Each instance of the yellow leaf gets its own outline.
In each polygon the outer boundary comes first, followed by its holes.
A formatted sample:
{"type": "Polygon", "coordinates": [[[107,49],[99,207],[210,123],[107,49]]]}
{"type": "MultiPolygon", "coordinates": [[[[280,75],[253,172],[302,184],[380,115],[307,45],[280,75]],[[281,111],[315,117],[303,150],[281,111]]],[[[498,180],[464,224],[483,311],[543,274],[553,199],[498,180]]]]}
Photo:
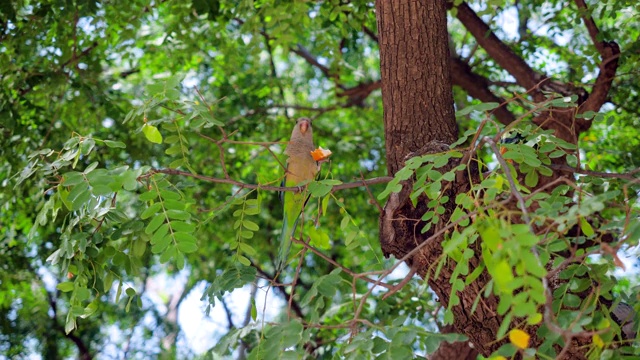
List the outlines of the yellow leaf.
{"type": "Polygon", "coordinates": [[[507,360],[506,357],[505,357],[501,355],[496,355],[498,356],[494,356],[489,359],[490,360],[507,360]]]}
{"type": "Polygon", "coordinates": [[[602,339],[598,334],[594,334],[592,337],[592,341],[598,348],[602,348],[604,347],[604,343],[602,339]]]}
{"type": "Polygon", "coordinates": [[[509,332],[509,339],[512,344],[521,349],[525,349],[529,346],[530,335],[523,331],[519,329],[514,329],[509,332]]]}

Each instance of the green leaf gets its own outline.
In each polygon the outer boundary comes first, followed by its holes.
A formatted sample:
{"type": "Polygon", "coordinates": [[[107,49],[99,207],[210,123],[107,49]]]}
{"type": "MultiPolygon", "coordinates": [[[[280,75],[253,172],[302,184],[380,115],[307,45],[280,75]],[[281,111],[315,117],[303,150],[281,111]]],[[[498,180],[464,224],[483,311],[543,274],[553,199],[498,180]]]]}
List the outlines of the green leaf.
{"type": "Polygon", "coordinates": [[[104,140],[105,145],[106,145],[111,148],[126,148],[126,145],[122,142],[118,141],[104,140]]]}
{"type": "Polygon", "coordinates": [[[67,201],[70,201],[71,203],[75,202],[79,198],[84,198],[83,195],[88,193],[89,191],[89,184],[85,182],[82,182],[72,188],[67,197],[67,201]]]}
{"type": "MultiPolygon", "coordinates": [[[[166,250],[169,245],[172,239],[171,235],[167,235],[163,237],[158,239],[157,239],[151,249],[151,252],[155,254],[161,253],[162,252],[166,250]]],[[[163,262],[162,259],[161,262],[163,262]]]]}
{"type": "Polygon", "coordinates": [[[188,212],[180,210],[171,209],[166,211],[167,216],[171,219],[180,220],[189,220],[191,215],[188,212]]]}
{"type": "Polygon", "coordinates": [[[73,290],[74,288],[74,283],[72,282],[64,282],[60,283],[55,287],[59,290],[63,292],[69,292],[73,290]]]}
{"type": "MultiPolygon", "coordinates": [[[[164,223],[156,230],[151,239],[151,244],[155,244],[159,241],[163,239],[168,233],[169,228],[169,224],[168,223],[164,223]]],[[[171,225],[173,226],[173,222],[171,225]]]]}
{"type": "Polygon", "coordinates": [[[254,232],[246,230],[241,230],[240,233],[240,237],[246,239],[252,239],[254,235],[254,232]]]}
{"type": "Polygon", "coordinates": [[[250,256],[254,256],[258,253],[257,252],[254,248],[249,245],[245,243],[239,243],[238,245],[240,250],[250,256]]]}
{"type": "MultiPolygon", "coordinates": [[[[87,300],[90,296],[90,291],[86,288],[82,287],[78,287],[75,292],[76,300],[81,302],[87,300]]],[[[84,314],[84,309],[80,309],[80,314],[77,315],[81,315],[83,312],[84,314]]]]}
{"type": "Polygon", "coordinates": [[[87,318],[93,314],[98,310],[98,299],[95,300],[90,303],[90,304],[85,307],[83,312],[82,315],[79,316],[82,318],[87,318]]]}
{"type": "Polygon", "coordinates": [[[590,237],[594,235],[595,233],[593,228],[586,218],[582,217],[580,219],[580,227],[582,231],[585,236],[590,237]]]}
{"type": "Polygon", "coordinates": [[[177,253],[177,251],[175,247],[172,246],[168,247],[166,251],[163,252],[159,259],[160,263],[165,263],[172,259],[176,257],[177,253]]]}
{"type": "Polygon", "coordinates": [[[85,178],[84,179],[84,174],[80,172],[68,172],[63,175],[63,183],[61,183],[65,186],[71,186],[79,184],[83,182],[84,182],[85,178]]]}
{"type": "Polygon", "coordinates": [[[93,149],[95,145],[95,141],[91,138],[86,138],[85,140],[81,142],[80,148],[80,152],[84,155],[89,155],[93,149]]]}
{"type": "Polygon", "coordinates": [[[259,226],[255,222],[248,220],[244,219],[246,220],[243,220],[242,224],[247,230],[254,231],[254,232],[259,230],[259,226]]]}
{"type": "Polygon", "coordinates": [[[122,293],[122,280],[120,280],[118,284],[118,286],[116,294],[115,302],[118,303],[121,295],[122,293]]]}
{"type": "Polygon", "coordinates": [[[245,257],[241,255],[237,255],[237,258],[240,263],[245,266],[250,266],[251,264],[250,260],[245,257]]]}
{"type": "Polygon", "coordinates": [[[392,181],[387,186],[385,190],[378,195],[377,199],[379,200],[383,200],[393,192],[393,193],[397,193],[401,191],[403,186],[396,182],[392,181]]]}
{"type": "Polygon", "coordinates": [[[496,269],[491,273],[496,283],[496,286],[503,291],[507,291],[510,292],[512,288],[513,282],[514,277],[511,268],[506,260],[501,260],[492,266],[493,269],[496,269]]]}
{"type": "Polygon", "coordinates": [[[174,161],[173,161],[169,164],[169,168],[178,168],[184,165],[185,164],[187,164],[188,167],[188,164],[184,158],[180,158],[174,161]]]}
{"type": "MultiPolygon", "coordinates": [[[[188,233],[184,232],[176,232],[175,235],[176,241],[181,242],[186,242],[197,243],[197,238],[192,235],[188,233]]],[[[174,223],[171,223],[172,227],[174,227],[174,223]]]]}
{"type": "Polygon", "coordinates": [[[307,233],[311,240],[311,245],[320,249],[330,249],[330,239],[328,234],[321,227],[317,227],[313,226],[308,228],[307,233]]]}
{"type": "Polygon", "coordinates": [[[180,200],[182,197],[178,193],[168,190],[164,189],[160,191],[160,194],[161,198],[165,199],[176,200],[180,200]]]}
{"type": "Polygon", "coordinates": [[[165,217],[163,214],[159,214],[154,217],[149,223],[145,230],[146,235],[147,234],[151,234],[162,225],[165,219],[165,217]]]}
{"type": "Polygon", "coordinates": [[[155,203],[144,210],[140,216],[140,218],[144,220],[154,215],[162,208],[162,204],[160,203],[155,203]]]}
{"type": "Polygon", "coordinates": [[[172,221],[171,224],[172,227],[175,231],[187,233],[188,232],[194,232],[196,229],[196,225],[191,223],[188,223],[180,221],[172,221]]]}
{"type": "Polygon", "coordinates": [[[496,334],[496,338],[501,338],[505,335],[508,330],[511,323],[511,318],[512,320],[513,314],[511,313],[507,313],[504,317],[502,322],[496,334]]]}
{"type": "Polygon", "coordinates": [[[256,321],[257,317],[257,308],[256,304],[255,299],[253,296],[251,299],[251,317],[253,321],[256,321]]]}
{"type": "Polygon", "coordinates": [[[455,113],[455,116],[458,117],[470,114],[471,112],[478,111],[480,112],[492,110],[496,108],[501,105],[498,103],[492,102],[488,102],[486,103],[482,103],[468,106],[460,110],[455,113]]]}
{"type": "Polygon", "coordinates": [[[142,201],[150,201],[155,199],[156,197],[157,199],[158,193],[155,191],[153,190],[142,193],[139,197],[139,200],[142,201]]]}
{"type": "Polygon", "coordinates": [[[184,78],[184,75],[180,74],[176,74],[171,76],[166,79],[164,84],[165,88],[170,89],[176,88],[180,85],[184,78]]]}
{"type": "Polygon", "coordinates": [[[112,189],[108,186],[104,185],[99,185],[97,186],[93,186],[91,190],[92,194],[98,196],[102,196],[107,195],[113,193],[112,189]]]}
{"type": "Polygon", "coordinates": [[[136,172],[131,170],[127,170],[121,174],[121,176],[123,183],[123,188],[128,191],[134,191],[137,187],[137,174],[136,172]]]}
{"type": "Polygon", "coordinates": [[[162,136],[159,131],[156,127],[151,125],[146,124],[144,124],[142,130],[145,136],[150,142],[160,144],[162,143],[162,136]]]}
{"type": "Polygon", "coordinates": [[[164,200],[163,204],[165,208],[170,209],[178,210],[180,211],[184,211],[186,204],[185,202],[176,200],[168,199],[164,199],[164,200]]]}
{"type": "Polygon", "coordinates": [[[75,211],[78,210],[89,201],[91,197],[91,193],[87,190],[83,192],[82,192],[73,200],[71,210],[75,211]]]}
{"type": "Polygon", "coordinates": [[[166,150],[165,149],[165,154],[170,155],[174,155],[183,153],[182,152],[182,148],[179,144],[171,147],[166,150]]]}
{"type": "Polygon", "coordinates": [[[318,182],[313,182],[308,185],[308,189],[312,197],[321,197],[326,195],[330,193],[332,186],[326,184],[322,184],[318,182]]]}
{"type": "Polygon", "coordinates": [[[173,135],[169,136],[164,139],[164,143],[168,144],[172,144],[177,143],[180,139],[181,138],[177,135],[173,135]]]}
{"type": "Polygon", "coordinates": [[[535,170],[530,170],[525,177],[525,184],[529,187],[534,187],[537,185],[538,181],[538,172],[535,170]]]}
{"type": "Polygon", "coordinates": [[[74,317],[70,316],[71,314],[68,315],[65,324],[65,333],[68,334],[75,329],[76,326],[75,319],[74,317]]]}

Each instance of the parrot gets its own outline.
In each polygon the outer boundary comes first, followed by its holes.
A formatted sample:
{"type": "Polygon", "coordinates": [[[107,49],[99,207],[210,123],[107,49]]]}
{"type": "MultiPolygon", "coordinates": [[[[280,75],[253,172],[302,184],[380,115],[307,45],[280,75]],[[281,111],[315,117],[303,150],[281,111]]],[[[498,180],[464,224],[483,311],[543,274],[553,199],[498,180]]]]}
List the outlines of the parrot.
{"type": "MultiPolygon", "coordinates": [[[[290,187],[300,186],[314,179],[319,170],[319,165],[310,153],[315,150],[313,139],[311,120],[307,118],[299,118],[296,123],[293,129],[290,140],[284,152],[288,156],[285,175],[283,182],[283,186],[290,187]]],[[[287,191],[280,194],[283,205],[283,223],[281,235],[279,252],[276,264],[276,269],[278,273],[285,267],[291,246],[291,238],[294,234],[299,217],[309,196],[303,192],[295,192],[287,191]]]]}

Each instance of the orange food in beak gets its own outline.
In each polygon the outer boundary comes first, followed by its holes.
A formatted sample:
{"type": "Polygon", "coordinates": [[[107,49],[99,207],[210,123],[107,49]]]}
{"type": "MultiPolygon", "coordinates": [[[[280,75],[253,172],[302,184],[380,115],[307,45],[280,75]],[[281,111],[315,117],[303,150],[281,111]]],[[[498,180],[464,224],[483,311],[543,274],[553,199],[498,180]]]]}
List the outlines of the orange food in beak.
{"type": "Polygon", "coordinates": [[[319,162],[327,160],[332,153],[330,150],[319,147],[310,153],[315,161],[319,162]]]}

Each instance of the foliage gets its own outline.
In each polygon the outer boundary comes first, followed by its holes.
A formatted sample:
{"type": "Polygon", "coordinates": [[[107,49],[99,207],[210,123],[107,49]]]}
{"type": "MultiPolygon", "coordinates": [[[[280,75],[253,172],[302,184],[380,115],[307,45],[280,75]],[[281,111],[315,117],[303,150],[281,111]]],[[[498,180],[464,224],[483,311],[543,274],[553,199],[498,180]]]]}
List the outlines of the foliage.
{"type": "MultiPolygon", "coordinates": [[[[614,246],[636,246],[640,240],[630,219],[635,219],[638,213],[634,198],[627,197],[629,185],[621,181],[623,192],[611,185],[610,190],[595,194],[587,193],[585,189],[600,181],[590,177],[581,177],[576,183],[568,182],[555,188],[551,193],[527,190],[537,184],[538,177],[551,176],[551,158],[571,157],[575,146],[550,135],[548,131],[535,132],[528,124],[520,130],[528,136],[520,143],[502,145],[503,151],[494,153],[494,159],[499,159],[496,170],[481,173],[478,184],[473,184],[467,193],[459,193],[454,201],[457,205],[448,223],[438,227],[439,217],[446,211],[442,204],[448,201],[446,183],[454,180],[457,172],[468,171],[468,164],[461,164],[445,172],[436,170],[450,162],[451,157],[463,157],[457,149],[441,154],[429,154],[409,159],[379,197],[401,190],[400,182],[414,178],[410,197],[415,201],[424,195],[429,201],[422,220],[426,223],[423,233],[434,227],[445,234],[441,259],[427,276],[438,277],[442,265],[449,260],[457,263],[451,278],[452,292],[443,318],[445,323],[453,323],[453,307],[461,304],[457,293],[474,282],[486,270],[492,278],[477,296],[469,312],[474,312],[479,303],[493,294],[500,299],[497,311],[505,316],[496,337],[503,338],[508,332],[512,343],[524,350],[522,334],[512,335],[514,326],[527,328],[542,324],[538,332],[546,337],[536,353],[528,349],[527,354],[553,358],[557,355],[552,346],[563,346],[565,339],[553,334],[557,329],[548,329],[549,323],[543,323],[548,279],[556,277],[564,281],[553,294],[553,309],[560,329],[575,333],[582,331],[602,331],[610,326],[612,320],[602,313],[603,307],[607,312],[609,302],[601,302],[601,298],[612,299],[614,281],[610,273],[619,260],[604,244],[609,231],[620,235],[621,241],[614,246]],[[512,213],[506,205],[515,198],[511,195],[521,192],[524,208],[536,208],[533,212],[512,213]],[[612,255],[616,261],[602,264],[588,261],[591,254],[604,252],[612,255]],[[480,263],[472,264],[468,261],[474,257],[474,251],[481,252],[480,263]],[[519,218],[526,220],[524,224],[513,223],[519,218]],[[598,217],[607,208],[607,218],[598,217]],[[515,165],[524,178],[517,176],[515,165]],[[545,267],[553,259],[553,268],[545,267]],[[595,219],[598,231],[592,227],[595,219]],[[571,201],[576,197],[580,199],[578,203],[571,201]],[[559,266],[566,263],[570,265],[565,268],[559,266]]],[[[605,332],[606,336],[593,344],[592,354],[600,354],[604,345],[617,342],[612,332],[605,332]]],[[[517,349],[506,343],[498,353],[511,357],[517,349]]],[[[475,110],[490,110],[493,106],[474,107],[458,112],[465,115],[475,110]]],[[[496,167],[494,160],[478,165],[482,170],[496,167]]],[[[622,348],[618,354],[637,354],[637,349],[622,348]]],[[[490,137],[484,136],[476,146],[494,142],[490,137]]],[[[557,102],[551,101],[546,106],[557,106],[557,102]]]]}
{"type": "MultiPolygon", "coordinates": [[[[196,1],[182,4],[133,0],[115,5],[102,2],[11,1],[0,4],[0,112],[4,141],[0,153],[0,225],[2,233],[0,252],[0,351],[10,358],[36,353],[67,358],[86,350],[95,355],[142,358],[170,354],[192,358],[191,349],[179,345],[183,324],[170,314],[204,281],[207,290],[196,294],[209,311],[228,306],[230,292],[252,285],[292,301],[271,318],[250,299],[248,319],[233,318],[233,327],[207,344],[212,354],[229,357],[246,348],[248,358],[406,358],[434,352],[441,342],[464,340],[462,335],[440,333],[440,325],[451,322],[458,292],[487,270],[492,279],[473,304],[471,312],[489,296],[500,297],[499,313],[506,315],[496,339],[516,338],[499,351],[505,357],[519,351],[551,358],[564,340],[543,323],[544,281],[553,270],[545,266],[552,257],[554,267],[569,259],[580,260],[555,275],[564,282],[553,294],[553,313],[558,327],[568,331],[594,331],[593,357],[638,354],[638,349],[621,342],[606,302],[637,289],[637,273],[615,284],[616,250],[637,245],[640,237],[635,179],[604,177],[586,172],[550,193],[528,191],[552,173],[551,159],[566,156],[569,165],[595,171],[625,173],[638,167],[638,83],[633,81],[637,60],[638,13],[625,1],[602,2],[594,8],[606,36],[620,42],[624,54],[609,104],[598,113],[581,114],[595,123],[577,148],[527,123],[529,114],[551,106],[575,109],[575,99],[555,96],[534,108],[518,94],[507,105],[522,118],[511,126],[524,135],[525,143],[505,145],[504,156],[491,149],[504,129],[487,117],[497,104],[475,102],[461,88],[455,93],[462,138],[448,152],[412,158],[390,183],[335,189],[346,184],[386,175],[380,92],[351,97],[349,91],[380,78],[376,39],[369,34],[376,26],[372,2],[254,2],[196,1]],[[405,274],[391,271],[395,260],[384,260],[378,241],[379,202],[413,178],[412,201],[428,197],[422,232],[447,227],[442,257],[429,276],[437,276],[443,262],[456,262],[451,299],[441,312],[432,292],[416,279],[395,290],[405,274]],[[295,116],[313,116],[316,144],[333,150],[332,162],[323,164],[320,179],[307,185],[311,196],[301,222],[304,236],[294,247],[288,270],[276,277],[273,267],[282,212],[274,188],[282,178],[283,150],[295,116]],[[480,181],[455,198],[456,208],[449,223],[440,222],[448,184],[459,172],[474,169],[468,162],[446,170],[444,164],[463,158],[470,147],[477,156],[480,181]],[[525,349],[516,329],[535,329],[546,341],[538,349],[525,349]],[[537,204],[529,214],[508,212],[505,204],[515,191],[522,194],[527,205],[537,204]],[[153,280],[183,278],[183,287],[152,292],[153,280]],[[529,215],[532,227],[550,226],[545,236],[532,233],[529,226],[512,220],[529,215]],[[610,251],[599,242],[611,231],[619,239],[610,251]],[[468,262],[476,252],[482,256],[479,264],[468,262]],[[592,244],[574,251],[573,244],[592,244]]],[[[566,81],[583,82],[598,68],[585,34],[576,11],[557,2],[528,1],[518,10],[547,31],[512,40],[514,51],[566,81]],[[569,46],[555,45],[564,35],[569,46]]],[[[497,82],[505,79],[500,69],[453,24],[451,33],[456,49],[467,56],[477,72],[497,82]]],[[[497,7],[481,6],[487,19],[515,11],[512,5],[497,1],[497,7]]]]}

